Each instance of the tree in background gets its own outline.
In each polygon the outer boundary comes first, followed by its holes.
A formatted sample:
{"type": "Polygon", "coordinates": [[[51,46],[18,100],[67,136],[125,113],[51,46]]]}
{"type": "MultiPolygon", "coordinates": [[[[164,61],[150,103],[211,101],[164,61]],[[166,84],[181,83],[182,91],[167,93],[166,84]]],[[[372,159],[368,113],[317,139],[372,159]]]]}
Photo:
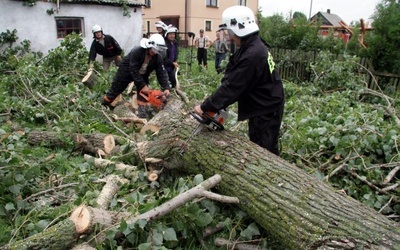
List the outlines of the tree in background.
{"type": "Polygon", "coordinates": [[[306,51],[316,51],[327,50],[333,53],[337,54],[345,50],[345,45],[341,39],[337,39],[332,36],[322,37],[319,34],[319,29],[320,23],[313,24],[308,21],[306,15],[300,12],[294,12],[293,17],[285,19],[282,15],[274,14],[273,16],[267,17],[258,16],[261,37],[269,43],[272,48],[277,48],[306,51]]]}
{"type": "Polygon", "coordinates": [[[400,19],[400,3],[393,0],[384,0],[376,6],[375,12],[373,18],[374,19],[373,26],[375,30],[367,33],[365,40],[368,47],[360,53],[373,60],[373,66],[376,71],[387,72],[396,74],[400,73],[400,25],[399,27],[400,19]]]}

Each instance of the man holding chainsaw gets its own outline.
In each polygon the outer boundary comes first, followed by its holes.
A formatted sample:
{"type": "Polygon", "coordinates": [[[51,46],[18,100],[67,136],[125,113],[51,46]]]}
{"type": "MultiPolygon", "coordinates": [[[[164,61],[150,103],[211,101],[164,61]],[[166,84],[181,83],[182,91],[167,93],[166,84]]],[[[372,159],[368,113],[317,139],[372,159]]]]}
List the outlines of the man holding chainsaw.
{"type": "Polygon", "coordinates": [[[162,92],[160,96],[154,97],[156,98],[166,100],[165,98],[169,95],[169,87],[168,76],[163,64],[163,59],[165,56],[166,47],[164,38],[159,34],[152,34],[149,39],[144,38],[140,41],[140,45],[132,49],[122,60],[112,82],[112,86],[111,87],[103,98],[102,104],[106,106],[110,106],[114,99],[126,89],[130,82],[134,82],[137,92],[138,109],[139,117],[146,118],[150,95],[153,91],[148,88],[149,80],[149,76],[151,72],[155,71],[157,79],[161,87],[162,92]]]}
{"type": "Polygon", "coordinates": [[[259,29],[252,10],[244,6],[233,6],[226,9],[222,15],[222,22],[220,29],[228,31],[229,39],[236,45],[236,51],[230,58],[220,85],[218,89],[200,105],[195,106],[195,112],[200,115],[206,114],[209,112],[217,112],[238,101],[238,119],[239,121],[248,119],[249,132],[248,132],[250,140],[262,147],[279,156],[278,141],[279,134],[284,108],[284,93],[282,81],[279,74],[275,68],[272,56],[268,50],[267,45],[258,35],[259,29]]]}

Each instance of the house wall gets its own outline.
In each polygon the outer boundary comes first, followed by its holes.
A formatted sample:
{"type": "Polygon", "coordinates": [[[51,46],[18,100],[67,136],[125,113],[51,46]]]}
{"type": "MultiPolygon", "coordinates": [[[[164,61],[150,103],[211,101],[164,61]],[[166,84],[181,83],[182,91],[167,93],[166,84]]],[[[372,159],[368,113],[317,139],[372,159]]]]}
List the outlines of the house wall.
{"type": "Polygon", "coordinates": [[[119,43],[126,53],[135,46],[139,45],[140,40],[142,37],[142,11],[141,7],[137,7],[135,12],[133,6],[130,10],[131,17],[124,17],[122,7],[116,6],[95,5],[83,4],[69,4],[61,3],[59,13],[55,12],[57,4],[37,1],[34,6],[23,6],[22,1],[0,0],[0,6],[2,12],[0,22],[0,32],[16,29],[19,41],[26,40],[31,40],[31,49],[34,51],[40,51],[46,54],[49,50],[58,47],[62,39],[58,39],[56,26],[55,17],[79,17],[83,18],[83,39],[88,51],[93,39],[93,35],[91,32],[93,25],[98,24],[103,28],[104,33],[112,35],[119,43]],[[45,12],[50,9],[54,9],[54,14],[50,15],[45,12]]]}
{"type": "MultiPolygon", "coordinates": [[[[179,16],[179,32],[192,32],[199,36],[199,30],[204,29],[206,35],[210,37],[213,41],[215,38],[215,33],[218,29],[218,27],[221,23],[222,12],[227,8],[231,6],[238,5],[239,0],[218,0],[218,7],[206,7],[206,0],[151,0],[151,7],[149,8],[143,7],[143,34],[148,32],[152,33],[156,33],[155,22],[161,20],[162,17],[169,16],[179,16]],[[210,20],[212,25],[211,31],[205,30],[205,22],[210,20]],[[150,21],[149,30],[146,22],[150,21]]],[[[247,5],[245,5],[254,11],[255,15],[258,11],[258,0],[247,0],[247,5]]]]}

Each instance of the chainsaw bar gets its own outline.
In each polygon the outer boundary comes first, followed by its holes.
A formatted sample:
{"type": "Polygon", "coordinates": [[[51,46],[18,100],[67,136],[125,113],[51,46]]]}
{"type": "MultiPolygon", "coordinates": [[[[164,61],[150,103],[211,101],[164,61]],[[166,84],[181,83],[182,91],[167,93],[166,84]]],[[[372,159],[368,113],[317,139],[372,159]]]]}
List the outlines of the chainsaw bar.
{"type": "Polygon", "coordinates": [[[219,130],[224,130],[224,126],[218,121],[213,117],[207,113],[206,112],[201,116],[194,112],[195,111],[190,111],[190,113],[199,123],[203,124],[209,128],[216,131],[219,130]]]}

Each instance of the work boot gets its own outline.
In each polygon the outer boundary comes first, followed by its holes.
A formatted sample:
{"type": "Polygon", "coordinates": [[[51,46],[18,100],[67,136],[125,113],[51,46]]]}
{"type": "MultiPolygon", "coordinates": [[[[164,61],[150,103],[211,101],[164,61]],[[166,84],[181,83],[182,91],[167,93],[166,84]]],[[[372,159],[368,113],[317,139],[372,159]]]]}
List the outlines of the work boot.
{"type": "Polygon", "coordinates": [[[113,100],[111,100],[108,98],[106,97],[108,96],[105,96],[100,99],[102,105],[106,107],[107,107],[112,110],[114,108],[111,104],[113,100]]]}

